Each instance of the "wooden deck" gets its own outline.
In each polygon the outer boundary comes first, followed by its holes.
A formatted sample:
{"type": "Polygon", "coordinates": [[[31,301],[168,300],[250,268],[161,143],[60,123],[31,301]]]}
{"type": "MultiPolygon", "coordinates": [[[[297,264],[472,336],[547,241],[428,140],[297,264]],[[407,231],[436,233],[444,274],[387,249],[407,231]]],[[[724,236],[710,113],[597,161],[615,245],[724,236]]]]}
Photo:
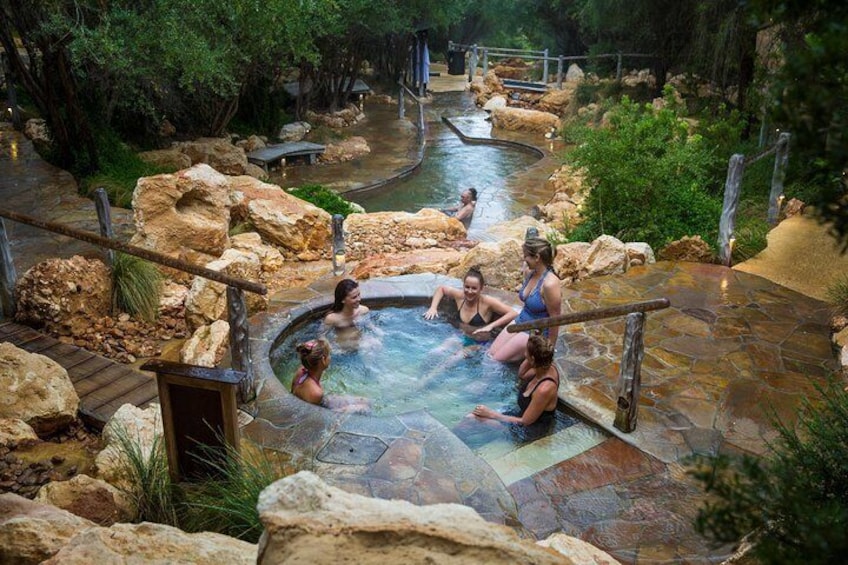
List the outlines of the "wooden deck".
{"type": "Polygon", "coordinates": [[[128,403],[143,408],[158,398],[156,381],[153,375],[116,362],[73,345],[65,344],[54,338],[42,334],[26,326],[0,319],[0,341],[9,342],[26,351],[43,355],[55,361],[66,369],[80,398],[79,416],[90,426],[101,428],[121,405],[128,403]]]}
{"type": "Polygon", "coordinates": [[[324,153],[326,146],[309,142],[300,141],[269,145],[264,148],[247,153],[248,162],[261,166],[267,172],[272,164],[279,162],[285,158],[304,156],[308,158],[310,164],[314,164],[317,155],[324,153]]]}

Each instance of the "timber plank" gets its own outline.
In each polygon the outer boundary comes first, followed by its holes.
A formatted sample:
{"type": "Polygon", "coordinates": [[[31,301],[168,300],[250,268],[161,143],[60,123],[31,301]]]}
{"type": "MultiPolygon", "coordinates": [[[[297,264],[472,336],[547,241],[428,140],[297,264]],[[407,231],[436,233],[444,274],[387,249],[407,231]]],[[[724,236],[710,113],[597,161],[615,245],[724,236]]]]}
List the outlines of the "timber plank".
{"type": "Polygon", "coordinates": [[[18,347],[32,353],[37,353],[41,354],[42,351],[51,347],[57,342],[53,337],[37,334],[32,339],[18,344],[18,347]]]}
{"type": "MultiPolygon", "coordinates": [[[[84,397],[87,405],[96,408],[112,400],[120,397],[130,392],[135,389],[145,385],[149,379],[139,374],[133,369],[125,366],[123,372],[113,372],[109,381],[93,390],[87,392],[84,397]]],[[[90,378],[84,380],[79,383],[79,390],[85,388],[90,378]]],[[[110,371],[111,367],[105,370],[110,371]]]]}
{"type": "Polygon", "coordinates": [[[106,358],[94,355],[90,358],[82,362],[67,369],[69,375],[76,387],[76,383],[100,371],[113,364],[114,362],[106,358]]]}
{"type": "Polygon", "coordinates": [[[6,335],[4,340],[17,346],[23,348],[20,344],[25,343],[39,336],[40,334],[28,327],[22,327],[22,330],[6,335]]]}
{"type": "Polygon", "coordinates": [[[55,345],[40,352],[44,355],[60,364],[67,370],[95,356],[95,355],[88,351],[72,345],[60,343],[56,343],[55,345]]]}
{"type": "Polygon", "coordinates": [[[94,372],[90,372],[86,377],[79,379],[74,382],[74,386],[81,399],[91,397],[91,395],[101,396],[100,391],[111,386],[120,388],[120,385],[113,384],[122,381],[125,377],[130,379],[133,372],[132,368],[122,365],[114,364],[110,364],[94,372]]]}

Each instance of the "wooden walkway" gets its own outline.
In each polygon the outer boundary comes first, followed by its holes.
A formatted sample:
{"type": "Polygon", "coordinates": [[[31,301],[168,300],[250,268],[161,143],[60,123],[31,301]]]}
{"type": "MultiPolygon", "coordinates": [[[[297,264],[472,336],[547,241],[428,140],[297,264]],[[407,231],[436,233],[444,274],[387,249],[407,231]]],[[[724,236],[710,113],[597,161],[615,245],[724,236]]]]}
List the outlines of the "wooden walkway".
{"type": "Polygon", "coordinates": [[[156,381],[154,376],[72,345],[62,343],[56,339],[40,333],[26,326],[0,319],[0,341],[11,343],[29,352],[43,355],[53,360],[66,369],[80,398],[79,412],[82,419],[89,425],[100,429],[119,407],[127,403],[143,408],[158,398],[156,381]]]}
{"type": "Polygon", "coordinates": [[[326,146],[309,142],[300,141],[269,145],[264,148],[247,153],[248,162],[261,166],[267,173],[271,164],[278,162],[285,158],[301,156],[306,156],[310,164],[314,164],[317,155],[324,153],[326,146]]]}

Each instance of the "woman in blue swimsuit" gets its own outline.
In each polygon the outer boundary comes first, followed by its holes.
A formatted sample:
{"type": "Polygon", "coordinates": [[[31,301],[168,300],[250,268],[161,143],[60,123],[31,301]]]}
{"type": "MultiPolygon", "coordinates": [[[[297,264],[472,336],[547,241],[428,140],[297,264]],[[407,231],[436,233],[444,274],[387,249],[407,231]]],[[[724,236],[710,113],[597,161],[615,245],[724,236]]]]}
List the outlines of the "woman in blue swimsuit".
{"type": "MultiPolygon", "coordinates": [[[[529,238],[523,245],[524,260],[530,271],[518,295],[524,306],[514,323],[520,323],[556,316],[561,313],[562,299],[560,281],[552,269],[554,254],[553,246],[546,240],[541,238],[529,238]]],[[[512,333],[505,331],[498,335],[489,350],[489,355],[496,360],[504,362],[513,362],[521,360],[524,356],[529,333],[525,332],[512,333]]],[[[559,329],[558,325],[544,331],[552,345],[556,344],[559,329]]],[[[530,367],[525,367],[526,363],[522,363],[519,375],[529,377],[530,367]]]]}

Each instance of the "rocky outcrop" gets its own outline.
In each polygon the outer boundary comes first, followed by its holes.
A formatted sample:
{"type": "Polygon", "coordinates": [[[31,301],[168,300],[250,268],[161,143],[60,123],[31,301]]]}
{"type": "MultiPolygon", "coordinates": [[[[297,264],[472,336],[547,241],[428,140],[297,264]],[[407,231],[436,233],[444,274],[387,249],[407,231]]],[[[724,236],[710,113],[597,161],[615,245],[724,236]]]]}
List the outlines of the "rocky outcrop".
{"type": "Polygon", "coordinates": [[[33,428],[22,419],[2,417],[0,420],[0,446],[16,446],[21,443],[30,442],[37,442],[39,439],[33,428]]]}
{"type": "Polygon", "coordinates": [[[179,258],[189,258],[192,251],[208,256],[218,257],[229,245],[230,202],[228,177],[218,172],[205,163],[171,174],[166,174],[140,178],[134,191],[132,202],[136,232],[131,240],[131,244],[179,258]]]}
{"type": "Polygon", "coordinates": [[[176,148],[171,148],[167,149],[153,150],[138,153],[138,157],[144,161],[155,166],[176,171],[188,168],[192,165],[191,158],[187,155],[176,148]]]}
{"type": "Polygon", "coordinates": [[[41,487],[34,501],[50,504],[93,522],[102,526],[109,526],[117,522],[125,522],[134,519],[136,510],[133,504],[126,495],[107,482],[84,475],[77,475],[69,480],[51,482],[41,487]]]}
{"type": "MultiPolygon", "coordinates": [[[[51,505],[34,502],[14,494],[0,494],[0,563],[12,565],[37,565],[56,554],[66,543],[78,533],[96,525],[92,522],[51,505]]],[[[103,562],[95,559],[88,564],[96,562],[103,562]]]]}
{"type": "Polygon", "coordinates": [[[89,326],[91,318],[108,315],[111,308],[111,276],[108,268],[99,259],[88,260],[78,255],[68,259],[49,259],[32,267],[19,280],[16,286],[17,311],[16,320],[43,328],[60,336],[77,334],[89,326]]]}
{"type": "Polygon", "coordinates": [[[200,138],[190,141],[174,143],[172,146],[189,157],[192,165],[205,164],[219,172],[228,175],[244,175],[248,163],[245,151],[241,148],[234,145],[228,138],[200,138]]]}
{"type": "Polygon", "coordinates": [[[260,278],[264,281],[269,279],[282,268],[285,260],[281,252],[275,247],[263,243],[260,235],[255,232],[245,232],[231,237],[231,248],[237,250],[256,255],[260,263],[260,278]]]}
{"type": "Polygon", "coordinates": [[[351,126],[365,118],[365,114],[354,104],[349,104],[346,108],[332,113],[320,114],[310,111],[307,112],[306,117],[309,123],[313,124],[322,125],[335,129],[339,129],[351,126]]]}
{"type": "Polygon", "coordinates": [[[66,370],[54,361],[42,355],[27,352],[10,343],[0,343],[0,418],[10,418],[24,420],[37,434],[48,435],[62,429],[75,419],[79,404],[79,399],[66,370]]]}
{"type": "Polygon", "coordinates": [[[557,115],[547,112],[519,108],[508,107],[494,109],[491,114],[493,128],[511,131],[522,131],[529,132],[548,133],[553,129],[558,131],[561,127],[561,122],[557,115]]]}
{"type": "Polygon", "coordinates": [[[338,163],[350,161],[361,157],[370,153],[371,150],[366,139],[360,136],[355,136],[340,141],[328,144],[324,152],[318,156],[318,162],[325,164],[338,163]]]}
{"type": "Polygon", "coordinates": [[[278,138],[283,142],[294,142],[301,141],[312,128],[312,126],[307,122],[301,121],[297,121],[284,125],[278,133],[278,138]]]}
{"type": "Polygon", "coordinates": [[[246,139],[242,139],[236,142],[234,146],[241,148],[246,154],[256,150],[265,148],[267,146],[266,142],[262,137],[255,135],[249,135],[246,139]]]}
{"type": "Polygon", "coordinates": [[[353,214],[346,217],[345,230],[348,234],[346,240],[349,259],[357,260],[376,254],[388,254],[423,248],[422,242],[427,242],[427,246],[432,247],[442,246],[447,242],[466,239],[466,230],[460,221],[435,210],[425,208],[414,214],[405,212],[381,212],[366,214],[353,214]]]}
{"type": "Polygon", "coordinates": [[[102,437],[105,447],[97,456],[95,461],[98,477],[119,488],[126,489],[130,488],[125,470],[125,458],[120,439],[122,435],[138,446],[138,451],[145,460],[149,457],[154,447],[164,448],[162,441],[163,431],[160,408],[159,404],[152,404],[143,410],[130,404],[124,404],[115,413],[103,428],[102,437]]]}
{"type": "Polygon", "coordinates": [[[485,277],[486,285],[511,291],[517,289],[522,282],[521,271],[522,255],[521,240],[515,239],[507,239],[494,242],[483,242],[476,246],[463,256],[459,264],[447,273],[452,277],[462,279],[470,267],[478,267],[485,277]]]}
{"type": "Polygon", "coordinates": [[[265,530],[260,541],[257,564],[266,565],[288,563],[334,564],[341,562],[369,564],[401,563],[480,564],[568,564],[574,561],[554,551],[521,539],[509,528],[487,522],[469,507],[455,504],[441,504],[417,506],[405,501],[373,499],[328,486],[312,473],[304,471],[275,482],[260,494],[258,508],[265,530]]]}
{"type": "Polygon", "coordinates": [[[579,214],[586,196],[587,190],[584,184],[585,176],[583,172],[568,165],[564,165],[551,175],[546,182],[546,187],[553,195],[547,202],[539,207],[540,216],[546,221],[559,226],[572,228],[580,223],[581,219],[579,214]]]}
{"type": "Polygon", "coordinates": [[[524,215],[512,220],[501,222],[487,228],[486,233],[491,239],[495,241],[507,239],[515,239],[523,242],[526,236],[527,229],[532,228],[536,229],[540,237],[545,238],[550,232],[554,231],[551,227],[540,221],[530,216],[524,215]]]}
{"type": "Polygon", "coordinates": [[[556,533],[543,540],[537,542],[538,545],[556,550],[563,555],[568,556],[572,561],[581,565],[619,565],[620,562],[607,553],[580,539],[561,533],[556,533]]]}
{"type": "Polygon", "coordinates": [[[653,251],[647,243],[641,242],[634,242],[624,243],[610,235],[602,235],[592,242],[572,242],[558,245],[553,268],[564,284],[571,284],[581,279],[623,273],[627,271],[631,266],[642,265],[655,262],[653,251]]]}
{"type": "Polygon", "coordinates": [[[575,63],[571,63],[568,68],[565,77],[566,82],[577,82],[581,81],[585,78],[585,74],[581,68],[575,63]]]}
{"type": "Polygon", "coordinates": [[[691,237],[685,236],[680,239],[670,243],[658,252],[659,259],[670,261],[682,261],[711,263],[715,262],[715,257],[709,245],[698,235],[691,237]]]}
{"type": "Polygon", "coordinates": [[[396,276],[408,274],[427,273],[447,274],[449,270],[459,264],[464,255],[461,251],[450,249],[424,249],[426,250],[389,254],[378,254],[362,259],[350,274],[355,280],[363,280],[371,278],[396,276]]]}
{"type": "Polygon", "coordinates": [[[216,367],[224,357],[229,343],[229,323],[222,320],[216,320],[210,325],[201,325],[183,345],[180,352],[180,359],[182,363],[206,367],[216,367]]]}

